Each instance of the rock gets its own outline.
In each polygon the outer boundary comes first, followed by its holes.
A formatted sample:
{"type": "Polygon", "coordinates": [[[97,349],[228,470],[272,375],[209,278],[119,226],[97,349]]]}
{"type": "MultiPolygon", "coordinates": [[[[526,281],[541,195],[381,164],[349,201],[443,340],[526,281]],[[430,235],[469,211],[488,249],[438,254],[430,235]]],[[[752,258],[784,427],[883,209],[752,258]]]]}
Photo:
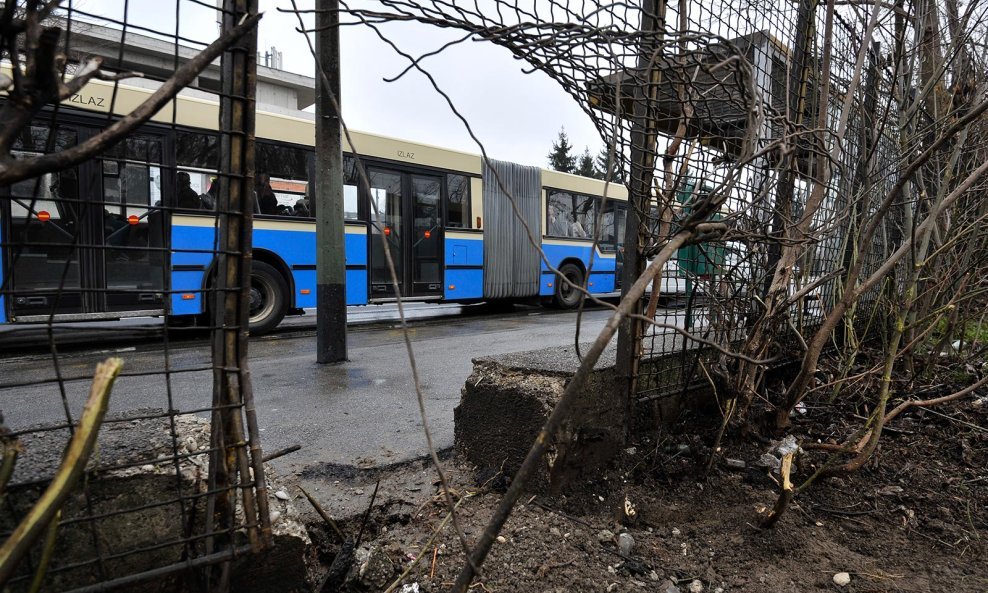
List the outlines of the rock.
{"type": "Polygon", "coordinates": [[[681,593],[681,591],[671,580],[667,580],[660,584],[658,591],[661,593],[681,593]]]}
{"type": "Polygon", "coordinates": [[[672,536],[677,537],[681,535],[681,531],[677,528],[673,528],[671,532],[672,536]]]}
{"type": "Polygon", "coordinates": [[[625,556],[629,556],[634,548],[635,542],[634,538],[628,533],[621,533],[618,537],[617,543],[619,552],[625,556]]]}
{"type": "Polygon", "coordinates": [[[690,593],[703,593],[704,587],[702,581],[695,579],[690,583],[689,588],[690,593]]]}
{"type": "Polygon", "coordinates": [[[557,538],[562,537],[562,533],[561,532],[558,528],[554,527],[553,527],[551,528],[550,529],[550,535],[557,538]]]}
{"type": "Polygon", "coordinates": [[[276,510],[272,510],[270,513],[270,520],[271,524],[275,524],[276,523],[280,520],[281,516],[282,515],[280,511],[276,510]]]}
{"type": "Polygon", "coordinates": [[[648,576],[651,581],[659,581],[659,577],[658,573],[654,570],[651,570],[648,576]]]}
{"type": "Polygon", "coordinates": [[[611,574],[617,574],[617,570],[614,566],[610,565],[608,565],[607,568],[607,572],[611,574]]]}
{"type": "Polygon", "coordinates": [[[496,538],[498,542],[503,544],[507,542],[507,540],[504,536],[500,535],[496,538]]]}
{"type": "Polygon", "coordinates": [[[719,588],[714,589],[714,593],[724,593],[725,590],[721,587],[717,587],[719,588]]]}
{"type": "Polygon", "coordinates": [[[756,464],[757,466],[772,469],[777,469],[781,466],[781,462],[778,458],[773,455],[769,453],[764,453],[759,459],[756,464]]]}
{"type": "Polygon", "coordinates": [[[630,447],[624,450],[627,455],[634,455],[638,452],[637,451],[636,447],[630,447]]]}
{"type": "Polygon", "coordinates": [[[725,458],[725,464],[728,468],[736,470],[743,470],[747,467],[745,461],[739,459],[725,458]]]}
{"type": "Polygon", "coordinates": [[[394,564],[381,547],[375,545],[370,549],[366,559],[359,567],[359,579],[364,585],[378,589],[382,588],[388,585],[394,575],[394,564]]]}
{"type": "Polygon", "coordinates": [[[278,499],[282,501],[286,501],[290,500],[290,496],[283,490],[279,490],[274,493],[274,496],[278,499]]]}
{"type": "Polygon", "coordinates": [[[851,582],[851,578],[848,572],[838,572],[833,577],[833,581],[837,586],[841,587],[845,587],[851,582]]]}
{"type": "Polygon", "coordinates": [[[799,449],[798,444],[794,435],[788,435],[780,442],[776,448],[777,453],[781,457],[789,454],[796,453],[799,449]]]}
{"type": "Polygon", "coordinates": [[[141,466],[141,471],[146,472],[153,472],[155,468],[155,466],[151,464],[148,464],[141,466]]]}
{"type": "Polygon", "coordinates": [[[900,494],[904,492],[904,490],[902,487],[895,485],[889,485],[891,486],[886,486],[878,490],[877,493],[880,496],[892,496],[900,494]]]}
{"type": "Polygon", "coordinates": [[[416,581],[412,583],[403,585],[399,593],[420,593],[419,585],[416,581]]]}
{"type": "Polygon", "coordinates": [[[605,529],[598,532],[597,537],[598,541],[603,544],[609,543],[613,542],[615,536],[614,533],[605,529]]]}

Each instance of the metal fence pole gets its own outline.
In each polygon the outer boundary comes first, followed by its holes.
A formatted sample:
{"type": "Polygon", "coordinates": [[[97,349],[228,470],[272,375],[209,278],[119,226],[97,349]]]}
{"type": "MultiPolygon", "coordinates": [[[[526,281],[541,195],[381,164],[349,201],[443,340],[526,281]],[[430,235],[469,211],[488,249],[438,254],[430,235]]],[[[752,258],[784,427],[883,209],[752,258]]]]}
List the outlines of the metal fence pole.
{"type": "MultiPolygon", "coordinates": [[[[622,279],[622,298],[626,296],[628,291],[642,273],[644,263],[641,251],[644,231],[640,216],[648,216],[656,148],[656,125],[650,114],[652,98],[657,91],[660,74],[658,70],[649,67],[655,46],[648,41],[660,28],[660,22],[665,12],[665,0],[642,0],[641,39],[633,92],[634,102],[633,123],[631,133],[631,158],[629,207],[626,222],[622,279]]],[[[629,430],[633,414],[635,381],[641,349],[642,333],[642,322],[626,318],[619,327],[617,347],[616,371],[626,402],[626,426],[629,430]]]]}
{"type": "MultiPolygon", "coordinates": [[[[236,521],[236,494],[241,489],[244,516],[259,519],[246,531],[252,548],[259,551],[266,536],[262,533],[269,525],[263,488],[259,501],[252,486],[240,489],[237,482],[248,482],[251,463],[245,444],[248,440],[243,414],[245,408],[253,410],[247,363],[250,276],[254,194],[253,190],[256,64],[256,27],[222,55],[221,66],[220,130],[221,134],[220,185],[217,207],[217,256],[212,315],[213,405],[208,481],[210,494],[208,498],[205,533],[212,536],[207,541],[207,554],[219,553],[237,545],[231,533],[236,521]]],[[[257,0],[223,0],[223,28],[232,28],[246,15],[257,13],[257,0]]],[[[220,566],[211,585],[212,590],[226,590],[229,586],[229,563],[220,566]]],[[[254,464],[255,479],[263,485],[263,468],[254,464]]]]}
{"type": "Polygon", "coordinates": [[[317,363],[341,362],[347,360],[343,182],[341,123],[338,111],[340,104],[339,7],[338,0],[327,0],[316,14],[316,53],[318,57],[315,75],[317,82],[316,121],[316,154],[315,193],[317,252],[317,363]]]}

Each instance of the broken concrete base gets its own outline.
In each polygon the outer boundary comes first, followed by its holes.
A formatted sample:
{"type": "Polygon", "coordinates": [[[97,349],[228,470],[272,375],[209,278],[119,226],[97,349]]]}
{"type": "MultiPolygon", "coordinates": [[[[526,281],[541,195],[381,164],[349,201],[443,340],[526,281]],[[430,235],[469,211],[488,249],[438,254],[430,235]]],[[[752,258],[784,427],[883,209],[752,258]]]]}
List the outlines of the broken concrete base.
{"type": "MultiPolygon", "coordinates": [[[[77,487],[62,507],[62,522],[57,535],[54,558],[43,585],[45,591],[67,591],[181,563],[190,554],[202,554],[205,546],[201,538],[185,543],[189,528],[200,534],[205,514],[206,466],[210,440],[210,422],[194,415],[175,416],[180,458],[177,468],[171,448],[171,426],[166,417],[107,422],[100,430],[98,454],[90,460],[85,490],[77,487]]],[[[276,499],[277,479],[267,475],[275,546],[263,554],[240,557],[233,563],[233,588],[237,591],[304,591],[309,589],[307,559],[312,546],[293,503],[276,499]]],[[[14,483],[7,493],[7,512],[0,513],[0,530],[10,532],[44,491],[61,456],[65,436],[56,431],[38,432],[22,436],[24,455],[19,458],[14,483]]],[[[120,591],[174,591],[181,581],[195,588],[189,573],[179,571],[119,588],[120,591]]],[[[40,552],[40,543],[32,552],[32,560],[23,562],[8,589],[15,592],[29,589],[32,567],[40,552]]],[[[143,416],[156,415],[156,410],[141,410],[143,416]]]]}
{"type": "MultiPolygon", "coordinates": [[[[578,366],[579,361],[573,348],[552,348],[543,350],[498,356],[474,360],[474,370],[462,390],[460,404],[454,411],[456,449],[483,472],[492,475],[499,471],[510,477],[518,470],[528,451],[578,366]]],[[[528,487],[532,492],[559,491],[580,478],[591,474],[606,465],[623,446],[628,424],[626,409],[613,369],[613,349],[606,352],[578,394],[570,413],[558,431],[550,437],[548,454],[528,487]]]]}

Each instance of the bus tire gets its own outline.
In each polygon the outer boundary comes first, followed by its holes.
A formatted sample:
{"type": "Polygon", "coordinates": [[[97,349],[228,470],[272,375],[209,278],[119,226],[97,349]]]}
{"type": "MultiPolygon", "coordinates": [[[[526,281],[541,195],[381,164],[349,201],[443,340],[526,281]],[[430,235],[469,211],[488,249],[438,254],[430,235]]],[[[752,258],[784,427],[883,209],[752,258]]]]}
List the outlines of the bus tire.
{"type": "Polygon", "coordinates": [[[249,334],[254,335],[260,335],[270,332],[280,323],[286,314],[288,302],[288,286],[286,281],[276,269],[268,264],[255,260],[252,264],[250,279],[249,318],[249,334]]]}
{"type": "MultiPolygon", "coordinates": [[[[553,297],[553,305],[560,309],[573,309],[577,307],[580,301],[580,291],[566,282],[561,278],[557,277],[556,282],[555,293],[553,297]]],[[[582,269],[574,263],[566,263],[559,268],[560,275],[566,278],[573,285],[582,287],[584,282],[584,278],[582,269]]]]}

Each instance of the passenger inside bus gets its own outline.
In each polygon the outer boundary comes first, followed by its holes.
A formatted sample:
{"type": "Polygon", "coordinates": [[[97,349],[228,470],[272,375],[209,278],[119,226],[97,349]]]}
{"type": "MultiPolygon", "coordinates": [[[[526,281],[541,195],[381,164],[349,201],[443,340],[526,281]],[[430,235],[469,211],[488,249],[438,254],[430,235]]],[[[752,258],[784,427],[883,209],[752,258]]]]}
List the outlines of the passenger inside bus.
{"type": "Polygon", "coordinates": [[[202,208],[209,210],[215,210],[219,187],[218,177],[211,178],[209,187],[207,192],[199,195],[199,200],[200,198],[202,208]]]}
{"type": "Polygon", "coordinates": [[[190,175],[186,172],[179,172],[177,176],[178,190],[177,199],[175,203],[177,208],[190,209],[202,209],[202,204],[199,195],[191,187],[191,180],[190,175]]]}
{"type": "Polygon", "coordinates": [[[257,177],[256,191],[257,197],[258,207],[261,214],[275,215],[279,214],[279,210],[277,198],[271,186],[270,175],[261,172],[257,177]]]}

